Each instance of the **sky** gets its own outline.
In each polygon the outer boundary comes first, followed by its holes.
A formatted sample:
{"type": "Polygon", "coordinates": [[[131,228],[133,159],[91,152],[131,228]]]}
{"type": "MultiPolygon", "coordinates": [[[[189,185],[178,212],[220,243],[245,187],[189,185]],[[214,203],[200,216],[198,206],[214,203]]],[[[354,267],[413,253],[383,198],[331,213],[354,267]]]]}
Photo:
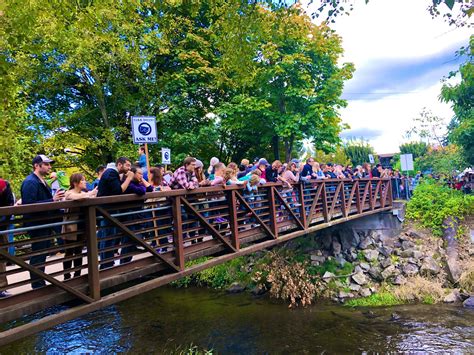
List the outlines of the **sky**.
{"type": "MultiPolygon", "coordinates": [[[[441,17],[433,19],[427,9],[432,0],[370,0],[367,6],[363,0],[344,0],[354,2],[354,8],[350,15],[336,18],[336,23],[330,25],[342,38],[345,53],[341,61],[354,63],[356,70],[352,79],[346,82],[343,96],[348,102],[348,107],[341,110],[341,117],[351,128],[341,134],[341,138],[362,137],[367,138],[377,153],[391,153],[398,152],[401,143],[413,140],[405,137],[405,132],[413,126],[413,118],[418,117],[424,107],[428,108],[436,115],[445,119],[447,125],[453,115],[450,105],[439,101],[439,96],[442,85],[441,79],[458,68],[462,60],[455,57],[455,52],[468,43],[472,29],[451,27],[441,17]]],[[[318,1],[307,9],[310,13],[317,5],[318,1]]],[[[453,84],[457,79],[452,79],[453,84]]]]}

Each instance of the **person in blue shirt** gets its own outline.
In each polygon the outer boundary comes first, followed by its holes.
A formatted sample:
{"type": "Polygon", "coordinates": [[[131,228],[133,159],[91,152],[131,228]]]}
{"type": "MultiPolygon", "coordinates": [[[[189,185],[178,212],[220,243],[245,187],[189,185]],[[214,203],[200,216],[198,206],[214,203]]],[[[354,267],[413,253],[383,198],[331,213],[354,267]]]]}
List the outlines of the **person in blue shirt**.
{"type": "MultiPolygon", "coordinates": [[[[24,180],[21,186],[22,205],[58,201],[64,198],[65,190],[59,190],[53,195],[51,189],[45,180],[51,171],[51,165],[55,162],[44,155],[38,155],[33,159],[32,163],[34,171],[24,180]]],[[[54,230],[50,227],[32,230],[31,229],[28,233],[32,240],[32,252],[49,248],[51,244],[51,240],[33,241],[44,237],[54,235],[54,230]]],[[[46,252],[43,254],[35,255],[30,258],[30,265],[44,264],[48,253],[46,252]]],[[[30,272],[30,277],[32,281],[32,288],[34,289],[45,286],[45,281],[40,279],[36,274],[30,272]]],[[[23,218],[27,219],[53,215],[58,212],[54,210],[40,213],[25,214],[23,218]]],[[[35,221],[33,222],[25,222],[24,227],[40,226],[42,222],[35,221]]],[[[45,267],[38,267],[38,269],[44,272],[45,267]]]]}
{"type": "Polygon", "coordinates": [[[95,171],[97,175],[97,177],[93,182],[89,183],[87,183],[87,190],[90,191],[94,190],[97,186],[98,187],[100,180],[106,168],[104,165],[101,165],[97,167],[95,171]]]}

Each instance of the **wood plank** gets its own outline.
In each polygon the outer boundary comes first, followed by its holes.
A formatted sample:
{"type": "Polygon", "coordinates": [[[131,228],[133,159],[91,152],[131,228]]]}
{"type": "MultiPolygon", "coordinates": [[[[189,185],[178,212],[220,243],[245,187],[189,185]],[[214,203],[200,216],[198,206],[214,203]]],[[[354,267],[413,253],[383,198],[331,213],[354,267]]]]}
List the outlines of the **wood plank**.
{"type": "MultiPolygon", "coordinates": [[[[318,187],[314,198],[312,202],[308,217],[307,217],[305,226],[307,229],[312,220],[312,219],[316,206],[321,194],[321,192],[324,186],[324,183],[320,183],[318,187]]],[[[305,212],[301,214],[305,215],[305,212]]]]}

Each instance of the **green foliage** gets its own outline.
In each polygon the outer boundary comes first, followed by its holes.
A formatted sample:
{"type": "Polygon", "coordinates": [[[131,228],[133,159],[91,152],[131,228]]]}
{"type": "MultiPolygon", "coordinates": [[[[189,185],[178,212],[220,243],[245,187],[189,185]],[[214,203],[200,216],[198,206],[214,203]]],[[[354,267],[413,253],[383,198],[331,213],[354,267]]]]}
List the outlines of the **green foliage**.
{"type": "Polygon", "coordinates": [[[357,139],[353,137],[344,143],[344,151],[351,161],[353,166],[361,165],[369,160],[368,154],[375,154],[373,147],[367,141],[362,138],[357,139]]]}
{"type": "Polygon", "coordinates": [[[434,173],[450,175],[457,170],[463,170],[466,165],[464,158],[460,149],[455,145],[452,144],[447,146],[434,148],[429,146],[428,152],[415,160],[415,165],[420,171],[432,170],[434,173]]]}
{"type": "MultiPolygon", "coordinates": [[[[227,287],[234,282],[239,282],[246,283],[250,282],[250,275],[243,268],[245,265],[245,258],[240,257],[219,265],[206,269],[202,271],[180,279],[170,284],[176,287],[188,287],[192,285],[198,286],[209,287],[215,289],[222,289],[227,287]]],[[[209,260],[211,258],[203,257],[186,263],[186,267],[189,267],[200,264],[209,260]]]]}
{"type": "Polygon", "coordinates": [[[369,307],[390,306],[399,305],[405,303],[405,302],[401,300],[391,293],[387,291],[382,292],[373,294],[370,296],[362,298],[348,300],[345,304],[346,306],[355,307],[369,307]]]}
{"type": "MultiPolygon", "coordinates": [[[[455,114],[448,128],[449,132],[449,140],[462,148],[463,154],[469,165],[474,165],[474,73],[474,34],[470,38],[470,45],[466,48],[461,48],[459,55],[467,55],[468,60],[460,66],[459,71],[461,80],[457,85],[444,84],[441,93],[441,100],[445,102],[450,103],[455,114]]],[[[457,74],[453,72],[451,75],[457,74]]]]}
{"type": "Polygon", "coordinates": [[[399,146],[400,152],[400,154],[412,154],[414,160],[419,157],[421,157],[425,155],[428,151],[428,145],[424,142],[419,141],[421,142],[413,142],[405,143],[399,146]]]}
{"type": "Polygon", "coordinates": [[[326,153],[322,150],[317,150],[314,156],[314,157],[317,162],[324,163],[330,162],[344,166],[351,164],[350,160],[346,154],[344,148],[340,146],[337,146],[334,152],[330,152],[326,153]]]}
{"type": "Polygon", "coordinates": [[[22,1],[14,0],[0,3],[0,86],[0,128],[4,134],[0,139],[0,175],[19,182],[28,172],[31,158],[40,151],[53,156],[58,162],[55,167],[64,170],[70,166],[90,173],[98,165],[114,160],[119,155],[127,155],[133,160],[137,158],[136,147],[131,143],[129,115],[156,115],[159,143],[151,148],[151,161],[158,164],[160,147],[171,147],[174,166],[184,157],[191,154],[207,162],[212,155],[225,160],[237,160],[243,157],[279,155],[281,145],[288,159],[303,138],[314,138],[319,149],[327,149],[339,141],[340,121],[338,110],[347,103],[340,98],[344,81],[352,77],[353,65],[338,63],[342,53],[341,39],[325,24],[315,26],[307,15],[297,9],[250,2],[216,0],[144,2],[136,0],[121,2],[110,0],[67,2],[22,1]],[[64,153],[66,148],[75,153],[64,153]]]}
{"type": "Polygon", "coordinates": [[[330,260],[326,260],[323,264],[316,266],[308,266],[308,270],[310,274],[315,275],[323,276],[325,272],[330,272],[338,276],[342,276],[349,275],[353,272],[354,268],[353,263],[346,262],[342,267],[333,259],[330,260]]]}
{"type": "Polygon", "coordinates": [[[474,212],[474,195],[466,195],[459,191],[452,189],[433,180],[428,179],[419,184],[415,190],[412,198],[407,205],[406,217],[411,220],[419,224],[423,227],[431,229],[434,235],[441,236],[443,232],[443,222],[449,217],[457,219],[461,219],[467,214],[474,212]]]}

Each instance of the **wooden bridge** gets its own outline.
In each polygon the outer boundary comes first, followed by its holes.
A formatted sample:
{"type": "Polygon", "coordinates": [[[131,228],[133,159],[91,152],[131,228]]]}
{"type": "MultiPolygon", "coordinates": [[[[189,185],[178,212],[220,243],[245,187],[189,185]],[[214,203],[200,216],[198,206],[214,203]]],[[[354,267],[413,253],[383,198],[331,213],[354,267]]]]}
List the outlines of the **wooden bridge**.
{"type": "Polygon", "coordinates": [[[6,216],[7,220],[0,223],[1,241],[9,234],[15,235],[14,242],[0,243],[0,263],[6,264],[6,270],[0,274],[7,277],[8,284],[0,289],[9,292],[11,296],[0,300],[0,322],[4,331],[0,334],[0,345],[7,343],[153,289],[190,274],[247,254],[353,219],[391,209],[392,203],[391,179],[361,179],[357,180],[317,180],[293,185],[292,189],[280,184],[267,184],[258,188],[258,192],[253,194],[240,187],[210,187],[189,191],[179,190],[149,193],[144,196],[126,195],[77,201],[58,202],[0,208],[0,217],[6,216]],[[31,322],[11,322],[20,318],[69,301],[66,310],[50,314],[31,322]],[[205,256],[212,256],[206,261],[188,268],[185,262],[205,256]],[[64,245],[57,242],[61,239],[71,239],[78,237],[64,245]],[[45,286],[32,289],[32,281],[45,286]],[[74,248],[77,254],[64,253],[74,248]],[[72,278],[65,280],[65,274],[72,274],[72,278]]]}

